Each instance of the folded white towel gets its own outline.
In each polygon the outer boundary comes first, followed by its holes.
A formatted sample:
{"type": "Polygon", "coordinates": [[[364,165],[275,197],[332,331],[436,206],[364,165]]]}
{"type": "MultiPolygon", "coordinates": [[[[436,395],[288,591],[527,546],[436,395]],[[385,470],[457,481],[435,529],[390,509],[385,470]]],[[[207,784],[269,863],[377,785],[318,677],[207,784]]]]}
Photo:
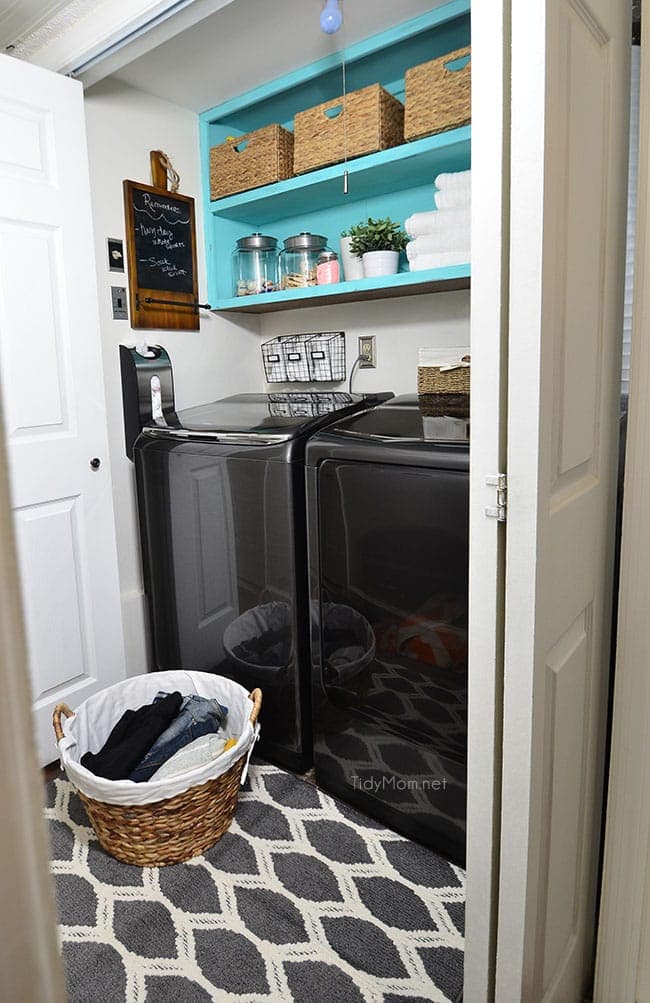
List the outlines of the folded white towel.
{"type": "Polygon", "coordinates": [[[416,259],[409,262],[409,270],[412,272],[436,268],[440,268],[469,263],[470,259],[470,253],[468,248],[467,250],[434,253],[416,256],[416,259]]]}
{"type": "Polygon", "coordinates": [[[434,181],[436,188],[446,190],[465,188],[469,189],[471,182],[471,170],[459,172],[451,172],[438,174],[434,181]]]}
{"type": "Polygon", "coordinates": [[[471,240],[470,224],[465,227],[457,227],[450,231],[445,231],[440,234],[420,236],[406,244],[406,253],[409,261],[413,260],[420,255],[450,251],[463,251],[470,246],[471,240]]]}
{"type": "Polygon", "coordinates": [[[471,192],[469,188],[465,189],[460,189],[443,190],[435,192],[434,197],[435,204],[438,210],[452,208],[458,208],[470,205],[471,192]]]}
{"type": "Polygon", "coordinates": [[[463,207],[453,208],[416,213],[409,217],[405,222],[405,229],[410,238],[416,238],[420,236],[437,234],[450,233],[456,228],[469,226],[470,216],[470,209],[468,205],[463,207]]]}

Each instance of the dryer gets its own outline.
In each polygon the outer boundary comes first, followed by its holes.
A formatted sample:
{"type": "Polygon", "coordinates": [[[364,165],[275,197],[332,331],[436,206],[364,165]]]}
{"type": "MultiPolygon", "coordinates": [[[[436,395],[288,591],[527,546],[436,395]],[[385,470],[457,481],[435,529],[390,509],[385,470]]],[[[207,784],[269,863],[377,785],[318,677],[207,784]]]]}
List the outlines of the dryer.
{"type": "Polygon", "coordinates": [[[399,831],[462,863],[465,856],[466,787],[469,443],[467,419],[423,416],[416,397],[401,397],[360,415],[344,418],[313,437],[307,445],[307,473],[311,614],[312,685],[315,777],[321,786],[399,831]]]}

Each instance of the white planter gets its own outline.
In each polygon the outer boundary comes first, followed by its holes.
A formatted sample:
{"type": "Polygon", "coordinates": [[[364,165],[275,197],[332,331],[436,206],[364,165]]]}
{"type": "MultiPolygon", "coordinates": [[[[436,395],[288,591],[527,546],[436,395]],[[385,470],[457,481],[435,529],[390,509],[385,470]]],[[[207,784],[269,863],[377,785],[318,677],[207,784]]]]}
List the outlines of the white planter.
{"type": "Polygon", "coordinates": [[[363,266],[361,258],[353,255],[350,249],[352,237],[342,237],[340,240],[341,262],[343,267],[343,272],[345,281],[352,281],[364,278],[363,266]]]}
{"type": "Polygon", "coordinates": [[[366,278],[378,276],[394,274],[398,272],[399,264],[399,251],[374,251],[365,253],[362,257],[364,275],[366,278]]]}

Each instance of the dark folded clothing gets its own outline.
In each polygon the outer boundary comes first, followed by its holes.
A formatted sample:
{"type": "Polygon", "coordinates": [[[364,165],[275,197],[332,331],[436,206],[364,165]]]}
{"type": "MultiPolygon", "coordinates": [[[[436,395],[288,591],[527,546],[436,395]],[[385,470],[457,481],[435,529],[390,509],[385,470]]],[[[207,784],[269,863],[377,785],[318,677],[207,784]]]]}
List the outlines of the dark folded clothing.
{"type": "Polygon", "coordinates": [[[179,692],[174,692],[153,703],[145,705],[135,710],[127,710],[115,725],[104,745],[97,753],[87,753],[81,757],[81,764],[96,775],[111,780],[127,779],[137,765],[179,712],[183,698],[179,692]]]}

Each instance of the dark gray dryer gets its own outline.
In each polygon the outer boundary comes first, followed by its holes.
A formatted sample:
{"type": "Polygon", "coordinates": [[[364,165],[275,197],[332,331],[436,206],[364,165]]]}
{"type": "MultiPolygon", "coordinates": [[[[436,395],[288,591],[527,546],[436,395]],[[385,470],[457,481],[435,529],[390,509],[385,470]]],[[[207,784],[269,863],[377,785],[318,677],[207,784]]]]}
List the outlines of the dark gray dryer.
{"type": "Polygon", "coordinates": [[[144,428],[134,448],[145,584],[149,607],[155,669],[183,668],[224,673],[251,689],[258,686],[264,691],[260,753],[288,768],[303,770],[311,764],[309,696],[309,624],[306,549],[304,455],[307,438],[337,418],[368,408],[390,395],[367,397],[339,393],[292,393],[284,394],[241,394],[164,417],[144,428]]]}
{"type": "Polygon", "coordinates": [[[307,446],[307,479],[312,615],[312,684],[315,770],[317,783],[387,824],[462,863],[465,855],[467,710],[468,500],[469,426],[465,419],[423,416],[416,397],[402,397],[361,415],[345,418],[312,438],[307,446]]]}

